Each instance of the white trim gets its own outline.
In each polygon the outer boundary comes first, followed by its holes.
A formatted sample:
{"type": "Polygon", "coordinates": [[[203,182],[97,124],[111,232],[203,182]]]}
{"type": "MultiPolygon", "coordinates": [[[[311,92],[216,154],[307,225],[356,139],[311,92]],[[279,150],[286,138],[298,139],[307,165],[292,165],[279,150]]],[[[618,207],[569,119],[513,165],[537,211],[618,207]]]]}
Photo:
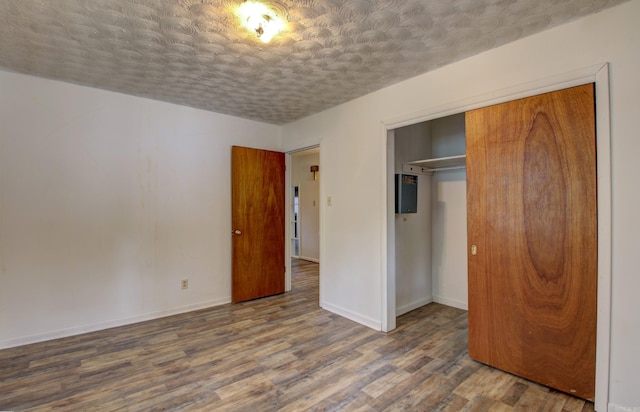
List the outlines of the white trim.
{"type": "Polygon", "coordinates": [[[286,154],[291,155],[308,150],[319,149],[319,144],[314,144],[305,147],[293,149],[286,152],[286,154]]]}
{"type": "MultiPolygon", "coordinates": [[[[325,190],[326,179],[320,178],[319,197],[319,254],[320,258],[319,275],[319,281],[318,295],[319,302],[322,302],[323,296],[324,280],[327,276],[323,276],[323,268],[326,266],[321,263],[326,250],[325,240],[326,238],[324,224],[325,220],[326,204],[324,201],[326,195],[325,190]]],[[[323,165],[323,150],[324,144],[322,139],[318,144],[318,147],[320,151],[319,156],[319,165],[323,165]]]]}
{"type": "Polygon", "coordinates": [[[449,306],[468,311],[468,302],[464,302],[440,296],[433,296],[433,301],[437,303],[449,306]]]}
{"type": "Polygon", "coordinates": [[[640,407],[636,406],[637,407],[627,407],[615,404],[609,404],[608,407],[608,412],[640,412],[640,407]]]}
{"type": "MultiPolygon", "coordinates": [[[[603,63],[498,90],[493,92],[429,108],[383,121],[383,126],[381,134],[383,141],[382,147],[388,147],[387,133],[396,128],[414,124],[505,102],[593,82],[596,86],[597,166],[598,182],[598,295],[595,407],[599,411],[607,410],[609,391],[610,359],[612,250],[611,235],[612,210],[611,203],[611,147],[610,124],[609,77],[608,63],[603,63]]],[[[395,312],[395,307],[391,308],[390,305],[395,299],[395,278],[395,274],[390,269],[395,263],[395,256],[390,253],[391,227],[387,224],[382,227],[382,238],[387,244],[381,249],[389,255],[382,258],[382,330],[392,330],[389,314],[395,312]]],[[[389,158],[383,155],[384,163],[382,169],[385,173],[382,177],[384,199],[381,203],[386,222],[393,211],[388,205],[389,191],[393,186],[388,183],[389,158]]]]}
{"type": "Polygon", "coordinates": [[[285,194],[286,210],[284,215],[285,223],[285,255],[284,259],[285,265],[285,292],[289,292],[292,288],[292,284],[291,280],[292,276],[291,260],[293,256],[291,241],[292,241],[291,225],[292,219],[291,210],[292,188],[292,152],[285,152],[285,194]]]}
{"type": "Polygon", "coordinates": [[[414,310],[430,303],[434,302],[431,296],[429,296],[409,303],[396,308],[396,316],[400,316],[405,314],[414,310]]]}
{"type": "Polygon", "coordinates": [[[180,314],[227,304],[231,302],[231,296],[226,297],[164,310],[119,319],[89,324],[79,326],[41,333],[0,341],[0,349],[4,349],[14,347],[61,338],[118,327],[180,314]]]}
{"type": "Polygon", "coordinates": [[[382,219],[381,236],[381,266],[382,270],[381,283],[381,331],[388,332],[396,328],[396,316],[395,259],[395,226],[394,201],[393,197],[388,195],[388,188],[394,188],[395,133],[393,129],[387,129],[384,123],[381,124],[382,132],[381,134],[383,139],[381,145],[383,151],[381,158],[383,174],[381,178],[382,186],[380,190],[382,200],[381,201],[385,206],[382,213],[386,215],[386,219],[382,219]]]}
{"type": "Polygon", "coordinates": [[[307,257],[303,256],[298,256],[300,257],[296,257],[299,259],[316,263],[320,263],[320,260],[316,258],[307,257]]]}
{"type": "Polygon", "coordinates": [[[320,307],[323,309],[341,316],[365,326],[366,326],[375,330],[381,330],[381,324],[378,320],[368,317],[362,315],[339,306],[324,302],[321,302],[320,307]]]}
{"type": "Polygon", "coordinates": [[[596,148],[597,170],[598,268],[597,310],[596,359],[596,367],[595,410],[605,411],[609,400],[610,350],[611,320],[612,266],[612,193],[611,158],[610,94],[609,66],[605,64],[595,73],[596,115],[596,133],[597,139],[596,148]]]}

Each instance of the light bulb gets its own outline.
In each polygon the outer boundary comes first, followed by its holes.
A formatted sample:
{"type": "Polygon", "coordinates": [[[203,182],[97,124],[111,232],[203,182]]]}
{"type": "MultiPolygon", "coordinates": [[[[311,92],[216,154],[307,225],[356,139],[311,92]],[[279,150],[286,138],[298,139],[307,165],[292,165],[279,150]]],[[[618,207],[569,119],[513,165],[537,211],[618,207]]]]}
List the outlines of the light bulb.
{"type": "Polygon", "coordinates": [[[265,43],[269,42],[274,36],[284,29],[284,22],[271,10],[265,5],[261,3],[246,1],[238,7],[238,14],[240,17],[242,24],[249,30],[256,33],[259,38],[265,43]]]}

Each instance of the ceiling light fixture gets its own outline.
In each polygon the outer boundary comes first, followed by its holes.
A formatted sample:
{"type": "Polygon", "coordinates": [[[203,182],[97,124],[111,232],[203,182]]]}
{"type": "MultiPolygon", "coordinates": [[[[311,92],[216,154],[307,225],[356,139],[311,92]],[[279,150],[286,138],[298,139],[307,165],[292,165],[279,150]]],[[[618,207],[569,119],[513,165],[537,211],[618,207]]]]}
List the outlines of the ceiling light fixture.
{"type": "Polygon", "coordinates": [[[267,43],[277,34],[284,29],[285,25],[283,21],[270,9],[264,4],[250,1],[246,1],[238,7],[238,13],[244,26],[252,32],[255,32],[262,42],[267,43]]]}

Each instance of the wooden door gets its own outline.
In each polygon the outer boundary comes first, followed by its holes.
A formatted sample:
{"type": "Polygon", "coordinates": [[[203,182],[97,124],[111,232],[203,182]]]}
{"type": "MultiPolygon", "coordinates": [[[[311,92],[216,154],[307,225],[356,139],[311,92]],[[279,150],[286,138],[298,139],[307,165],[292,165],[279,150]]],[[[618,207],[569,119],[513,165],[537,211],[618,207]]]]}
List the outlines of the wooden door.
{"type": "Polygon", "coordinates": [[[472,358],[523,377],[583,398],[593,400],[595,388],[597,252],[595,105],[593,85],[585,85],[468,112],[466,116],[467,160],[467,190],[469,261],[469,354],[472,358]]]}
{"type": "Polygon", "coordinates": [[[259,298],[284,292],[285,278],[285,266],[284,262],[285,242],[285,164],[284,153],[233,146],[232,153],[232,302],[239,302],[259,298]]]}

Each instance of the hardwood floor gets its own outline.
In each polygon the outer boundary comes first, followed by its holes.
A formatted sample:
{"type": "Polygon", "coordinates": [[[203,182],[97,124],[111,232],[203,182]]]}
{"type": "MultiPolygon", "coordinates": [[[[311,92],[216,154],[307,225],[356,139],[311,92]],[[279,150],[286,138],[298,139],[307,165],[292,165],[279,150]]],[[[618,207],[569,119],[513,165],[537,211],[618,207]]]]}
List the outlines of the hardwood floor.
{"type": "Polygon", "coordinates": [[[535,384],[470,360],[467,355],[467,315],[465,311],[432,303],[400,317],[397,329],[386,335],[320,309],[318,305],[318,264],[294,260],[295,269],[292,292],[244,303],[222,306],[117,328],[0,351],[0,410],[131,411],[179,410],[228,411],[300,411],[311,410],[334,411],[485,411],[593,411],[593,404],[535,384]]]}

